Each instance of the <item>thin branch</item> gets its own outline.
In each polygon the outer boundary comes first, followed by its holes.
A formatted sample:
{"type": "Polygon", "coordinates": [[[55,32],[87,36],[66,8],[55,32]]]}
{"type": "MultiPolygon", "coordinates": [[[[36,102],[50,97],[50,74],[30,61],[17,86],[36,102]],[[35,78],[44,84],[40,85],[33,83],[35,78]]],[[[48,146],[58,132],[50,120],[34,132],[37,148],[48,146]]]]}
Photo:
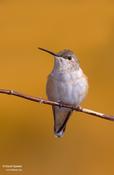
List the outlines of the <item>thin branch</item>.
{"type": "Polygon", "coordinates": [[[53,105],[61,107],[69,108],[76,111],[88,114],[94,116],[104,119],[112,121],[114,121],[114,116],[112,116],[101,113],[88,109],[80,107],[81,106],[77,107],[71,106],[66,104],[62,104],[57,102],[51,101],[37,97],[35,97],[23,94],[19,92],[12,90],[10,90],[0,89],[0,93],[1,93],[9,95],[18,96],[18,97],[26,99],[32,101],[37,102],[43,104],[53,105]]]}

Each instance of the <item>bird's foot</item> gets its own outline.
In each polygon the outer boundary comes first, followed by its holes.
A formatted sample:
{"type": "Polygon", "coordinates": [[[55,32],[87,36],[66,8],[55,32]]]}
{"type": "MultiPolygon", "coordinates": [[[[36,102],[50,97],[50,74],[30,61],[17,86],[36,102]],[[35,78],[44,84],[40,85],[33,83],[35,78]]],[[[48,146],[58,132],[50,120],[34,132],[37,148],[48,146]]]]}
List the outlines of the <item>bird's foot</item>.
{"type": "Polygon", "coordinates": [[[64,103],[62,101],[58,101],[59,105],[59,108],[62,108],[64,103]]]}
{"type": "Polygon", "coordinates": [[[78,109],[76,110],[80,110],[79,111],[83,108],[80,106],[75,107],[78,109]]]}

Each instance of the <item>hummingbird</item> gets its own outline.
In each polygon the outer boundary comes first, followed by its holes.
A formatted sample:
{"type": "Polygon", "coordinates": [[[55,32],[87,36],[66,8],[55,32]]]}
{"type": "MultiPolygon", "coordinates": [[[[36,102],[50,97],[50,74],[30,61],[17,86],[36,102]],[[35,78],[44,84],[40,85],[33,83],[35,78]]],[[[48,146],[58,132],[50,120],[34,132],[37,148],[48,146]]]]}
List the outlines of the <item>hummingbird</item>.
{"type": "MultiPolygon", "coordinates": [[[[67,104],[73,106],[78,107],[82,101],[83,101],[87,94],[88,90],[88,80],[86,76],[80,67],[79,59],[78,58],[74,53],[74,52],[68,49],[65,49],[57,53],[55,53],[46,49],[42,48],[38,48],[41,50],[50,54],[54,57],[54,66],[52,72],[49,74],[46,87],[46,93],[49,100],[53,101],[58,102],[61,104],[67,104]]],[[[54,130],[55,136],[60,137],[62,137],[66,128],[66,125],[73,111],[72,109],[63,107],[56,106],[52,106],[52,108],[54,119],[54,130]]]]}

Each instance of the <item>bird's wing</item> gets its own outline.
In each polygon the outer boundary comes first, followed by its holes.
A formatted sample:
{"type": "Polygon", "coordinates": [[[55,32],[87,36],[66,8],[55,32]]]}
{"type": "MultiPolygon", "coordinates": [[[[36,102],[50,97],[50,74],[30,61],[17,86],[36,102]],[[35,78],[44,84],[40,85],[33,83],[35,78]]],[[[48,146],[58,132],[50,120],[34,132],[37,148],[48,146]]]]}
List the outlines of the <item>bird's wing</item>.
{"type": "Polygon", "coordinates": [[[72,110],[71,109],[55,106],[53,106],[52,109],[53,109],[54,119],[54,130],[55,134],[57,137],[61,137],[63,134],[65,130],[66,124],[72,112],[72,110]]]}

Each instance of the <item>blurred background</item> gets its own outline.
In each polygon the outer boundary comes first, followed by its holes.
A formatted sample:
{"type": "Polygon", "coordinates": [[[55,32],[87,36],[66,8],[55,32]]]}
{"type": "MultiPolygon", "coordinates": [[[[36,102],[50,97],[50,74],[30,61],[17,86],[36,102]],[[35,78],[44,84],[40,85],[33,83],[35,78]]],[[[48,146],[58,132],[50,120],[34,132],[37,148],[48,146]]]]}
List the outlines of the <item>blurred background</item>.
{"type": "MultiPolygon", "coordinates": [[[[0,3],[0,88],[16,90],[31,95],[46,98],[45,88],[48,75],[52,69],[53,65],[53,57],[38,50],[37,47],[43,47],[56,52],[65,48],[73,50],[79,56],[81,66],[88,77],[90,86],[88,95],[82,106],[101,112],[108,114],[114,114],[114,104],[113,100],[114,96],[114,1],[110,0],[98,0],[94,1],[74,0],[46,0],[22,0],[1,0],[0,3]]],[[[50,106],[32,102],[16,97],[0,94],[0,175],[6,174],[41,175],[88,175],[114,175],[114,123],[84,114],[74,112],[68,124],[64,137],[60,139],[55,138],[53,134],[53,118],[50,106]],[[19,164],[23,166],[23,172],[6,172],[1,166],[5,164],[19,164]]]]}

